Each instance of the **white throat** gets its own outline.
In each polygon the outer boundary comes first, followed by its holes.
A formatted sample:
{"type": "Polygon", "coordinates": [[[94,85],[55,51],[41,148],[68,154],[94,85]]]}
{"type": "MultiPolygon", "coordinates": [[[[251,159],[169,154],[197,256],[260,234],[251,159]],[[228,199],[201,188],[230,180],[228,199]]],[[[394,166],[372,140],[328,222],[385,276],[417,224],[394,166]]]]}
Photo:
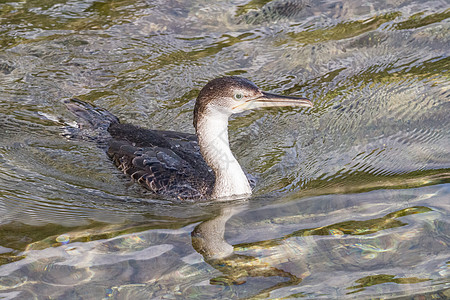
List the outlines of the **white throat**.
{"type": "Polygon", "coordinates": [[[247,178],[241,167],[231,151],[228,138],[228,115],[216,109],[207,108],[203,116],[199,116],[197,126],[197,134],[199,142],[200,150],[207,164],[212,168],[215,173],[216,180],[212,194],[212,198],[233,198],[237,196],[251,195],[251,189],[247,178]]]}

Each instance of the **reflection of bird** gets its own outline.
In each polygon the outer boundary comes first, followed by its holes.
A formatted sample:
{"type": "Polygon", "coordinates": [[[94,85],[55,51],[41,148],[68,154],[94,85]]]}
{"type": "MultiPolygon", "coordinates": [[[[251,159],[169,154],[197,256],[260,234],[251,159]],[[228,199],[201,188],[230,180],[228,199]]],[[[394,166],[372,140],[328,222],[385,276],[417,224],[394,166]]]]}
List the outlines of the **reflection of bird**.
{"type": "Polygon", "coordinates": [[[109,112],[95,108],[88,104],[75,99],[65,104],[76,115],[82,118],[82,129],[86,128],[103,131],[102,141],[107,130],[108,154],[120,169],[154,193],[181,199],[236,198],[251,195],[251,188],[247,177],[232,153],[229,146],[227,126],[229,115],[260,107],[295,106],[313,107],[309,99],[275,95],[261,91],[255,84],[246,79],[238,77],[223,77],[211,81],[199,92],[194,111],[194,124],[197,135],[168,131],[160,131],[144,129],[128,124],[122,124],[109,112]]]}

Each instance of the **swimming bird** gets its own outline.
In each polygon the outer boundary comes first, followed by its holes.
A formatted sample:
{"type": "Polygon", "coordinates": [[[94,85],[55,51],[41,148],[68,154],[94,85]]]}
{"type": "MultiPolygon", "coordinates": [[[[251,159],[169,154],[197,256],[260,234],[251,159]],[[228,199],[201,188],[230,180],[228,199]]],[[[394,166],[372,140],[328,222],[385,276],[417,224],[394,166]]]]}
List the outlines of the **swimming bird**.
{"type": "Polygon", "coordinates": [[[183,200],[228,199],[242,198],[250,195],[252,190],[249,178],[243,170],[230,149],[228,135],[228,119],[232,114],[263,107],[297,106],[312,107],[313,103],[309,99],[278,95],[264,92],[249,80],[241,77],[229,76],[214,79],[207,83],[201,90],[196,100],[193,121],[196,135],[171,131],[162,131],[146,129],[129,124],[123,124],[113,115],[105,110],[99,109],[87,103],[75,99],[65,102],[68,109],[81,119],[81,128],[100,132],[101,140],[106,146],[108,155],[114,162],[118,168],[152,192],[161,196],[183,200]]]}

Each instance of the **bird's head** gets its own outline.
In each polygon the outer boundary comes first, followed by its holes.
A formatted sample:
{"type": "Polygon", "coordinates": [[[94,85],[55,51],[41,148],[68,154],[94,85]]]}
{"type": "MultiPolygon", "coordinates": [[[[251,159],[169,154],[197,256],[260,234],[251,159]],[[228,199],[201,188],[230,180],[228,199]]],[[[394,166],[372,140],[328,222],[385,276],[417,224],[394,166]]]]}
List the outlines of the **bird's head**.
{"type": "Polygon", "coordinates": [[[312,103],[309,99],[296,97],[285,96],[268,93],[263,91],[259,88],[251,81],[241,77],[229,76],[214,79],[207,83],[200,92],[197,98],[194,111],[194,126],[197,126],[197,122],[200,115],[208,113],[208,111],[212,111],[228,116],[248,110],[264,107],[273,107],[294,106],[313,107],[312,103]]]}

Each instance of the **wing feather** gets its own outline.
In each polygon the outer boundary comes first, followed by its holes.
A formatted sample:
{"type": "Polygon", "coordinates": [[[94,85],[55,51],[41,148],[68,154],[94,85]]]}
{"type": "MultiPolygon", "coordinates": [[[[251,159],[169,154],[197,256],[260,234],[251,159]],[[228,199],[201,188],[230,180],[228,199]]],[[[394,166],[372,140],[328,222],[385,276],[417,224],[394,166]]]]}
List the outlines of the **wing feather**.
{"type": "Polygon", "coordinates": [[[107,153],[117,166],[126,174],[154,193],[180,199],[206,199],[213,189],[214,175],[201,156],[195,135],[163,131],[148,130],[127,124],[112,124],[112,128],[108,130],[112,137],[107,153]]]}

